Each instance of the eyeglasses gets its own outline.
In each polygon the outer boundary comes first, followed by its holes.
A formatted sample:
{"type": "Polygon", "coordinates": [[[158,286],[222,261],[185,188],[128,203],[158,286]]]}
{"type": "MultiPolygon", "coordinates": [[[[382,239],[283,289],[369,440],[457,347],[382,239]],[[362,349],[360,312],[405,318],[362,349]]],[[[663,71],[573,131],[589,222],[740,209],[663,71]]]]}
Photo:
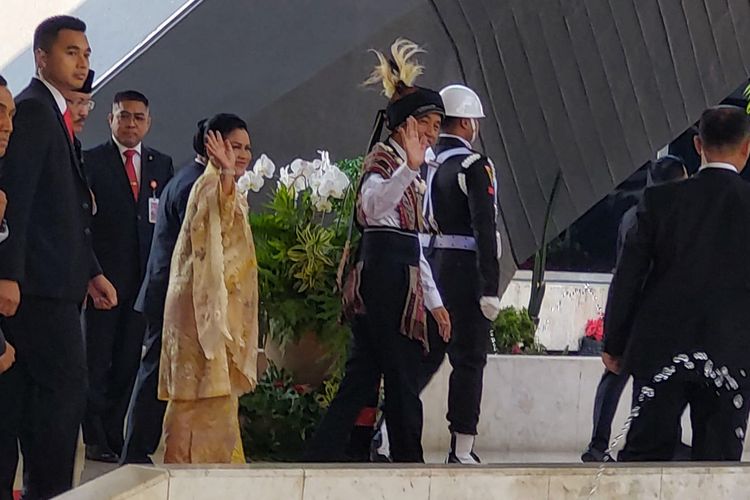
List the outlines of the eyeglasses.
{"type": "Polygon", "coordinates": [[[89,111],[93,111],[96,103],[93,99],[80,99],[75,102],[71,100],[66,98],[66,103],[70,106],[87,106],[89,111]]]}

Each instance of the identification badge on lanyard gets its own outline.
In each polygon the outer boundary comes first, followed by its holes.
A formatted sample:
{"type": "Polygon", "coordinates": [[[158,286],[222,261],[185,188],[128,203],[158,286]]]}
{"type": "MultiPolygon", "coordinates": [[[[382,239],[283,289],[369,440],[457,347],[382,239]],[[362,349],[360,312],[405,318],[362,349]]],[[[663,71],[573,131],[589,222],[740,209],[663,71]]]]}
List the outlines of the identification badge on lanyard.
{"type": "Polygon", "coordinates": [[[154,224],[156,223],[159,205],[159,199],[156,195],[157,182],[153,179],[150,184],[152,191],[152,195],[148,201],[148,217],[149,223],[154,224]]]}

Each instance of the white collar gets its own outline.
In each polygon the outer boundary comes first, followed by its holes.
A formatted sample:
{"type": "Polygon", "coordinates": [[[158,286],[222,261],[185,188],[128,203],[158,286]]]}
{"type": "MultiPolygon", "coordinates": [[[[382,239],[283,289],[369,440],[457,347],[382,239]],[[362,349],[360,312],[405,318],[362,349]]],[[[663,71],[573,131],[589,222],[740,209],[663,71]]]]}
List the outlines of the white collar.
{"type": "Polygon", "coordinates": [[[135,150],[140,158],[141,155],[141,151],[142,143],[138,143],[135,147],[131,148],[126,147],[119,142],[113,135],[112,139],[115,144],[118,148],[122,156],[126,150],[135,150]]]}
{"type": "Polygon", "coordinates": [[[711,168],[727,170],[731,171],[735,173],[739,173],[737,169],[734,165],[728,163],[720,162],[712,162],[703,165],[699,168],[699,172],[700,171],[711,168]]]}
{"type": "Polygon", "coordinates": [[[468,141],[462,137],[455,135],[451,134],[441,133],[439,137],[442,138],[449,138],[456,139],[462,142],[466,148],[471,149],[472,149],[472,144],[468,141]]]}
{"type": "Polygon", "coordinates": [[[34,77],[45,85],[52,95],[60,111],[60,113],[64,115],[67,108],[67,103],[64,97],[60,91],[50,83],[46,80],[40,74],[34,77]]]}
{"type": "Polygon", "coordinates": [[[402,160],[406,161],[407,157],[407,154],[405,150],[391,137],[389,137],[388,141],[390,146],[393,147],[396,152],[402,160]]]}

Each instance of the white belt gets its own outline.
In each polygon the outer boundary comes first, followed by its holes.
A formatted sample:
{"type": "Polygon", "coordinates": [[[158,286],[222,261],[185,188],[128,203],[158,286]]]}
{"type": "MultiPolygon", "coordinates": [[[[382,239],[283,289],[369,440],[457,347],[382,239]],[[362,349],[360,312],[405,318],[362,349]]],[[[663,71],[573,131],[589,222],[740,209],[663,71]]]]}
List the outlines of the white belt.
{"type": "Polygon", "coordinates": [[[471,236],[457,235],[435,235],[420,233],[419,236],[421,247],[443,249],[451,249],[472,251],[476,251],[477,247],[475,238],[471,236]]]}

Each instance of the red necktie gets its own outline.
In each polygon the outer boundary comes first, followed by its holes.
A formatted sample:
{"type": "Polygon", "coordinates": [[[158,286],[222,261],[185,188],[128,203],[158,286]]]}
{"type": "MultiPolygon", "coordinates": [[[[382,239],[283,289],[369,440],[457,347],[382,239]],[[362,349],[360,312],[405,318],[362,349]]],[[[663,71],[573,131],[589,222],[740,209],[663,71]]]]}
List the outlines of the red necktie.
{"type": "Polygon", "coordinates": [[[125,167],[129,182],[132,190],[133,196],[136,201],[138,200],[139,187],[134,164],[133,157],[137,154],[137,150],[129,149],[123,152],[126,159],[125,163],[125,167]]]}
{"type": "Polygon", "coordinates": [[[74,138],[73,121],[71,112],[69,108],[66,108],[65,113],[63,114],[64,122],[70,139],[72,142],[74,138]]]}

